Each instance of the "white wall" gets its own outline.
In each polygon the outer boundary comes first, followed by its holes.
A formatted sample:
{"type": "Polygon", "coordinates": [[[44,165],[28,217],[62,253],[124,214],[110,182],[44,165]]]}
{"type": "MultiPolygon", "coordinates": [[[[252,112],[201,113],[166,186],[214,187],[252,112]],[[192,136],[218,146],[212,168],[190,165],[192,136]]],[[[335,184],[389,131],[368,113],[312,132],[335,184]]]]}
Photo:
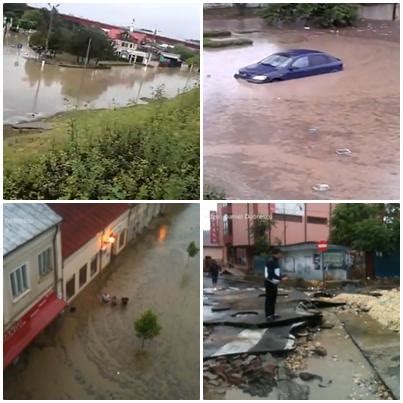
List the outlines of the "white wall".
{"type": "Polygon", "coordinates": [[[135,239],[136,235],[142,233],[144,229],[148,226],[151,220],[162,211],[162,205],[158,203],[150,203],[146,204],[138,204],[135,206],[133,206],[130,214],[129,231],[129,240],[135,239]]]}
{"type": "MultiPolygon", "coordinates": [[[[314,261],[314,253],[311,251],[301,251],[299,252],[286,252],[281,262],[281,266],[284,274],[291,278],[302,278],[308,280],[322,280],[323,276],[321,269],[317,269],[314,267],[320,267],[320,259],[315,266],[314,261]]],[[[347,270],[341,269],[333,269],[326,271],[327,277],[331,277],[336,280],[345,280],[347,277],[347,270]]],[[[319,256],[321,255],[315,253],[319,256]]]]}
{"type": "Polygon", "coordinates": [[[13,322],[17,320],[22,316],[36,303],[51,290],[56,290],[56,277],[60,270],[58,263],[60,260],[60,236],[55,237],[58,227],[54,227],[34,239],[11,253],[4,258],[3,265],[3,310],[4,314],[3,318],[5,330],[11,326],[13,322]],[[14,301],[12,295],[10,273],[24,264],[27,265],[28,289],[25,293],[19,296],[14,301]],[[52,247],[53,270],[43,277],[39,276],[38,255],[45,250],[52,247]],[[52,245],[55,239],[55,247],[52,245]]]}

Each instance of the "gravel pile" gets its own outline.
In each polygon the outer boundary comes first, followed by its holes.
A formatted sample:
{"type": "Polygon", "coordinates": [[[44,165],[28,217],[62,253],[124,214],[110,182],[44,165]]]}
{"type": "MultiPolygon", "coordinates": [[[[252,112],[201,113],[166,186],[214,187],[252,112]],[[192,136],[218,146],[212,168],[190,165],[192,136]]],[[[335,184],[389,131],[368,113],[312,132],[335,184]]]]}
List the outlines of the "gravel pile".
{"type": "Polygon", "coordinates": [[[383,290],[378,290],[373,293],[381,296],[376,296],[360,294],[340,294],[330,300],[332,301],[341,302],[346,302],[346,306],[349,308],[364,312],[368,312],[369,315],[386,327],[394,331],[399,332],[400,330],[400,288],[387,291],[383,290]]]}

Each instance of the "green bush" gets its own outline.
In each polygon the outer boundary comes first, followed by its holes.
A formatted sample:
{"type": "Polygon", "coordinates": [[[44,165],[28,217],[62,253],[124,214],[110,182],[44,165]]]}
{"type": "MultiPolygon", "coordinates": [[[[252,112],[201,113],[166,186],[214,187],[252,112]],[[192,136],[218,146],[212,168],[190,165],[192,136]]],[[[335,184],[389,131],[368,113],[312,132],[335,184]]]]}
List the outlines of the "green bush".
{"type": "Polygon", "coordinates": [[[354,25],[358,17],[358,4],[351,4],[301,3],[292,3],[290,4],[274,4],[268,6],[259,12],[259,15],[265,19],[270,24],[277,24],[281,22],[287,23],[301,21],[311,25],[324,28],[337,27],[342,27],[354,25]]]}
{"type": "Polygon", "coordinates": [[[198,88],[179,96],[179,100],[174,107],[164,107],[164,101],[156,99],[153,105],[154,111],[150,118],[137,128],[105,127],[102,134],[94,138],[79,134],[74,121],[71,121],[70,138],[63,147],[51,149],[39,158],[12,170],[6,170],[4,180],[4,198],[9,199],[87,199],[91,200],[108,199],[199,199],[199,90],[198,88]]]}
{"type": "Polygon", "coordinates": [[[150,309],[144,313],[139,319],[134,322],[134,327],[137,337],[142,338],[142,348],[144,348],[144,344],[145,340],[150,340],[159,335],[162,329],[160,324],[159,324],[157,315],[150,309]]]}

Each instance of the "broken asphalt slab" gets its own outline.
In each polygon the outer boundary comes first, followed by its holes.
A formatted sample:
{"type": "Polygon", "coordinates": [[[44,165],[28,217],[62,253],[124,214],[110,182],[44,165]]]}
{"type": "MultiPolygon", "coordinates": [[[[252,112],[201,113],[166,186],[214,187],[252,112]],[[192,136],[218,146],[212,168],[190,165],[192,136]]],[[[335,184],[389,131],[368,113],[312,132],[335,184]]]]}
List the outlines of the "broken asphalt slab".
{"type": "Polygon", "coordinates": [[[296,312],[294,307],[283,307],[279,312],[280,317],[268,321],[263,310],[235,310],[233,309],[215,312],[212,312],[210,307],[204,307],[204,317],[203,324],[209,326],[215,326],[219,325],[226,326],[230,326],[246,328],[265,328],[286,325],[298,322],[306,321],[313,322],[319,322],[321,318],[321,313],[317,312],[296,312]]]}
{"type": "Polygon", "coordinates": [[[292,350],[295,346],[295,337],[291,333],[297,328],[305,325],[305,322],[298,322],[290,325],[277,327],[268,329],[240,329],[239,327],[223,326],[215,326],[209,336],[204,340],[203,355],[205,359],[228,355],[243,354],[254,354],[270,352],[279,352],[287,350],[292,350]]]}

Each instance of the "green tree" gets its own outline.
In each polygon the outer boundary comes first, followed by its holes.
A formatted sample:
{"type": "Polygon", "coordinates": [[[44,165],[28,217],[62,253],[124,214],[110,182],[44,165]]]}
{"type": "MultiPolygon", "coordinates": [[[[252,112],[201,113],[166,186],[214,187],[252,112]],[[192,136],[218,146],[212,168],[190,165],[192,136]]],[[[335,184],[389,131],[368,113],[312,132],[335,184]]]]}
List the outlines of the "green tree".
{"type": "Polygon", "coordinates": [[[387,254],[398,250],[400,242],[400,208],[398,204],[338,204],[332,215],[330,239],[331,242],[341,244],[364,253],[365,257],[366,277],[373,277],[375,273],[374,266],[374,258],[375,252],[381,252],[387,254]]]}
{"type": "Polygon", "coordinates": [[[195,256],[198,254],[199,250],[199,249],[196,245],[194,241],[191,241],[188,246],[187,248],[188,258],[187,266],[189,265],[190,259],[190,258],[195,256]]]}
{"type": "Polygon", "coordinates": [[[30,29],[44,30],[48,27],[47,26],[46,20],[42,11],[37,9],[30,9],[25,11],[21,18],[19,22],[19,25],[23,28],[27,29],[32,28],[30,29]],[[26,25],[29,25],[29,28],[25,28],[23,25],[23,21],[26,25]]]}
{"type": "Polygon", "coordinates": [[[253,251],[254,255],[264,256],[269,254],[270,249],[270,242],[268,238],[267,234],[270,229],[275,226],[275,222],[272,219],[263,217],[258,217],[253,220],[253,224],[250,228],[250,233],[252,234],[254,242],[253,251]]]}
{"type": "Polygon", "coordinates": [[[302,21],[314,26],[325,28],[336,27],[341,27],[354,25],[358,17],[358,4],[326,3],[289,3],[285,4],[272,4],[263,9],[259,13],[269,24],[273,24],[295,22],[302,21]]]}
{"type": "Polygon", "coordinates": [[[158,322],[158,318],[156,314],[150,309],[144,312],[142,316],[134,322],[134,327],[137,337],[142,339],[142,350],[144,347],[145,340],[150,340],[159,335],[162,328],[158,322]]]}
{"type": "Polygon", "coordinates": [[[353,203],[349,204],[340,204],[336,206],[332,215],[330,239],[332,243],[341,244],[362,252],[372,253],[377,251],[387,253],[397,250],[400,240],[400,208],[398,204],[374,204],[353,203]]]}

